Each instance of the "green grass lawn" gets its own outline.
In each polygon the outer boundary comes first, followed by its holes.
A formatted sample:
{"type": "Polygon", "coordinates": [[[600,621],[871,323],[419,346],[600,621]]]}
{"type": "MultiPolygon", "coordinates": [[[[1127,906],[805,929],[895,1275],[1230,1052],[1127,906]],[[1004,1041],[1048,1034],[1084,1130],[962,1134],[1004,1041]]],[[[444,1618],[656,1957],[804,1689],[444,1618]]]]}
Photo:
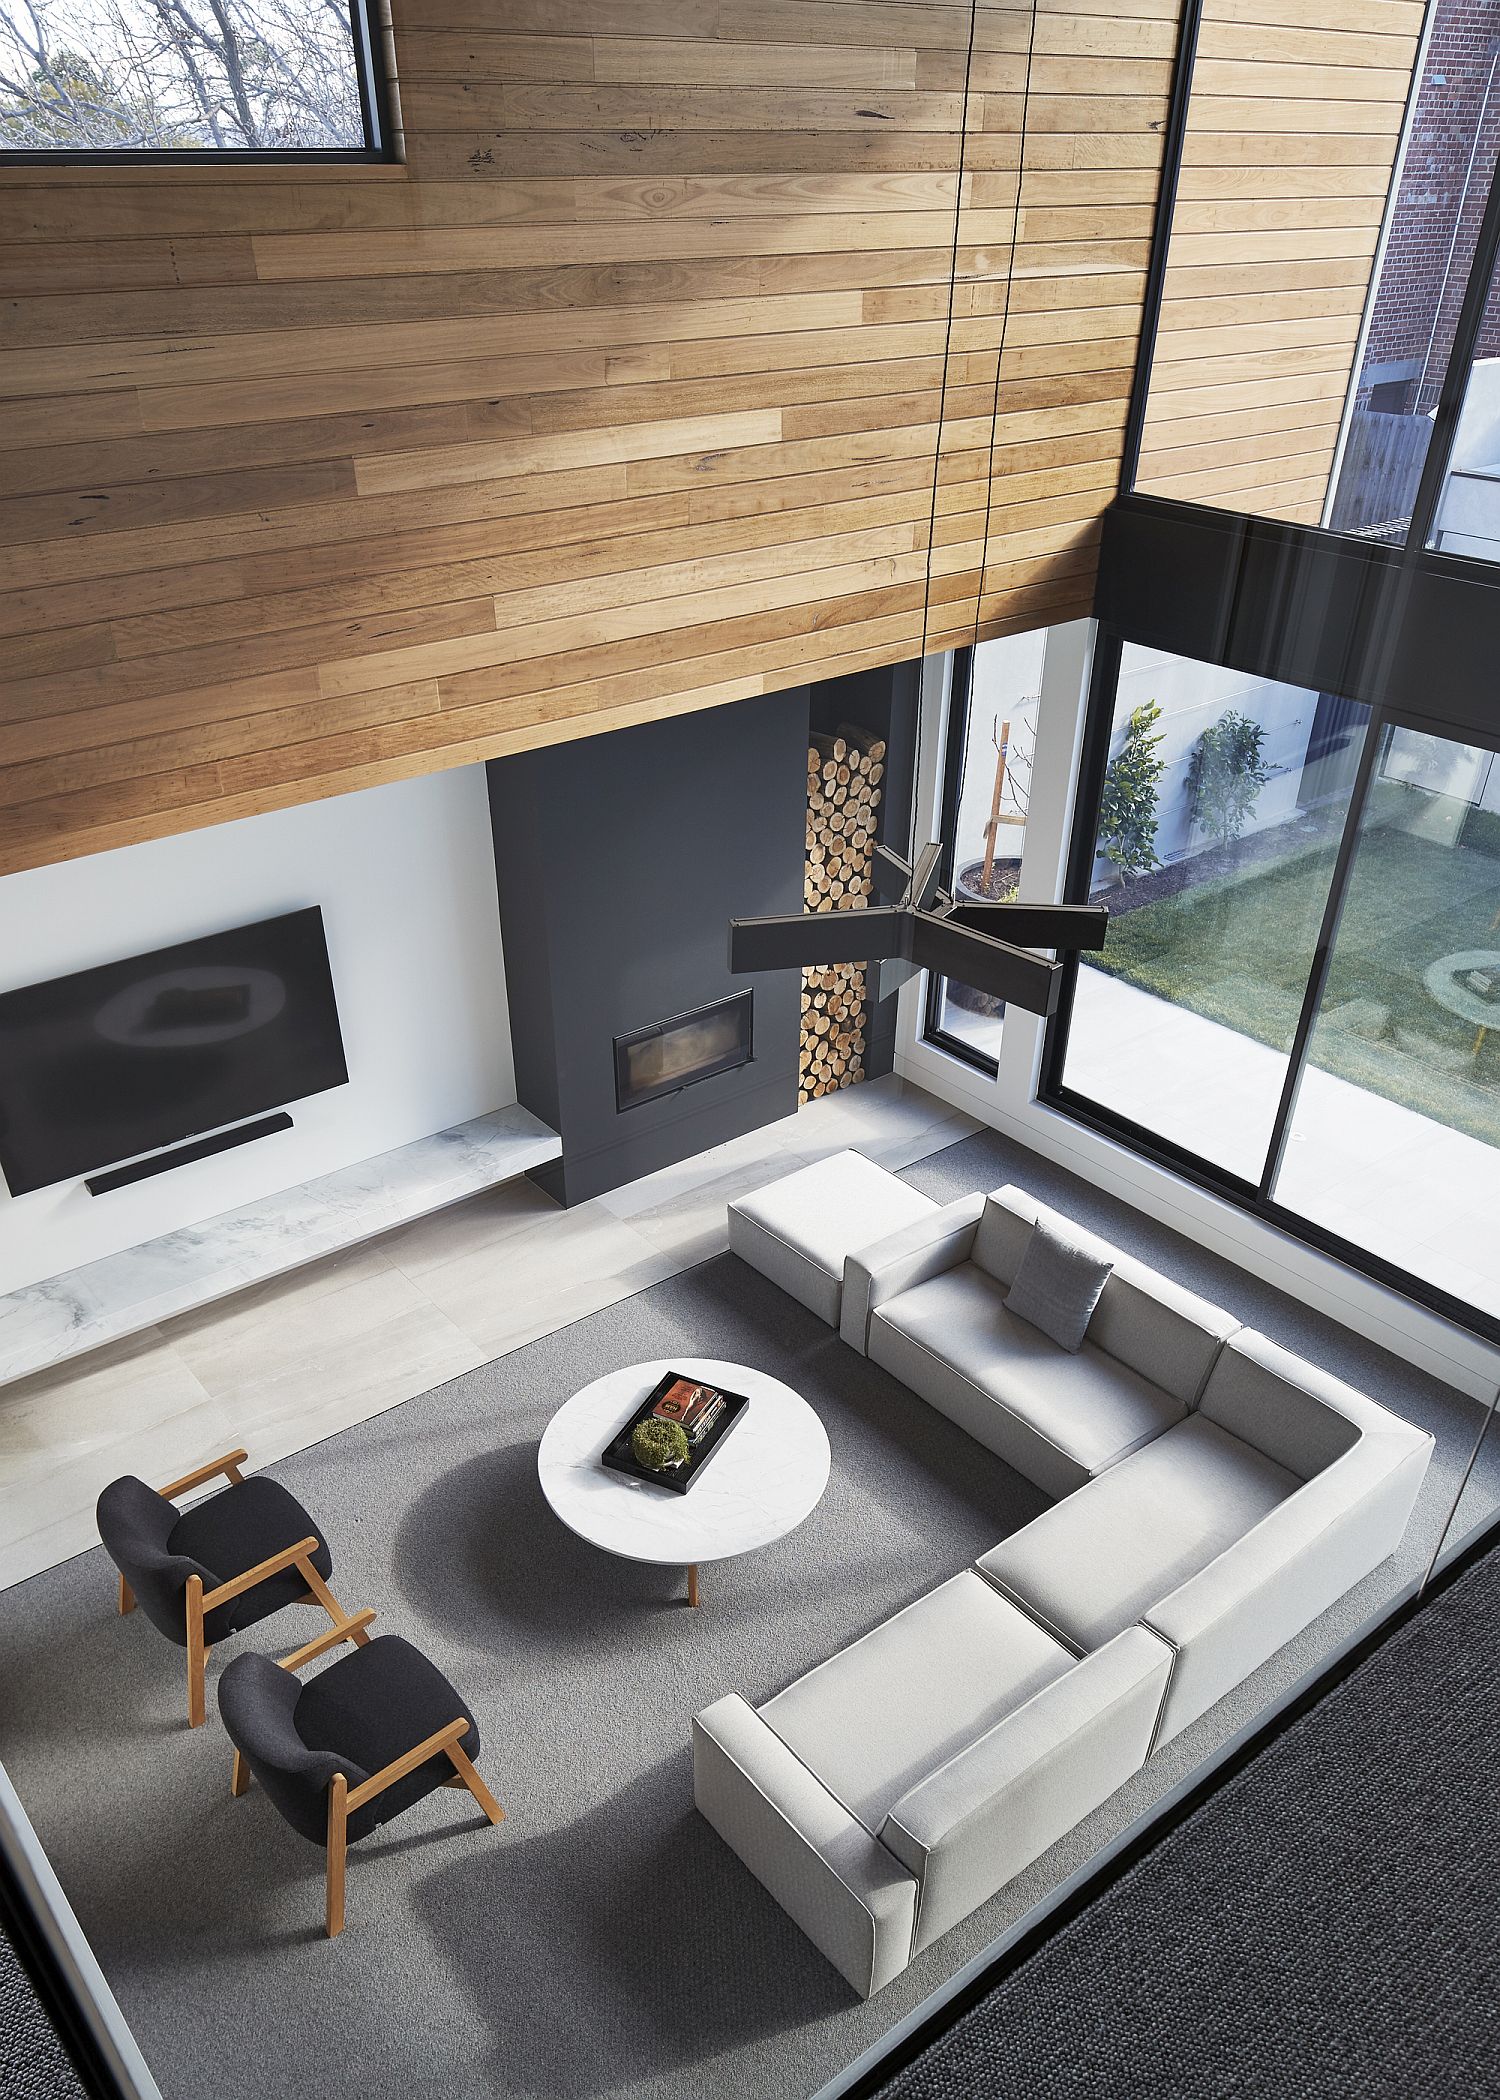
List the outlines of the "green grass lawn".
{"type": "MultiPolygon", "coordinates": [[[[1489,930],[1500,903],[1500,858],[1473,846],[1450,846],[1388,826],[1368,830],[1361,839],[1312,1050],[1313,1064],[1492,1145],[1500,1145],[1500,1022],[1475,1058],[1473,1025],[1447,1012],[1427,993],[1422,972],[1438,957],[1463,949],[1500,949],[1500,930],[1489,930]]],[[[1326,843],[1300,847],[1288,826],[1286,854],[1131,908],[1116,893],[1106,947],[1090,964],[1285,1053],[1290,1047],[1329,889],[1335,849],[1326,843]]]]}

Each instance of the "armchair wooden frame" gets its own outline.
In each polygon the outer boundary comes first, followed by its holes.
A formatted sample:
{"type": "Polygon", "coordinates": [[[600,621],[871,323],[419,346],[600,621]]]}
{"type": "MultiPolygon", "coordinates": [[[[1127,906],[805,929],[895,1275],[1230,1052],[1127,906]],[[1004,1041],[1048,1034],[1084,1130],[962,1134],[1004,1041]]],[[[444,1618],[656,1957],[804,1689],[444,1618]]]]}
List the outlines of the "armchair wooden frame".
{"type": "MultiPolygon", "coordinates": [[[[204,1637],[206,1615],[267,1580],[296,1567],[307,1587],[307,1595],[293,1601],[322,1607],[340,1633],[352,1622],[311,1560],[321,1541],[313,1534],[210,1590],[205,1590],[201,1576],[189,1577],[185,1594],[189,1726],[197,1728],[206,1720],[206,1661],[211,1650],[204,1637]]],[[[158,1491],[169,1502],[222,1475],[229,1484],[244,1484],[240,1468],[249,1458],[246,1448],[238,1448],[173,1481],[158,1491]]],[[[125,1616],[135,1608],[135,1599],[125,1575],[119,1579],[119,1613],[125,1616]]]]}
{"type": "MultiPolygon", "coordinates": [[[[504,1812],[459,1744],[471,1727],[468,1720],[459,1716],[352,1789],[344,1773],[336,1773],[329,1785],[325,1920],[327,1937],[337,1937],[344,1928],[348,1818],[385,1790],[437,1755],[446,1755],[455,1771],[444,1785],[464,1788],[472,1795],[493,1827],[504,1819],[504,1812]]],[[[359,1646],[367,1642],[376,1613],[366,1607],[280,1660],[280,1667],[292,1673],[347,1640],[359,1646]]],[[[241,1752],[235,1751],[230,1791],[237,1797],[248,1791],[251,1774],[241,1752]]]]}

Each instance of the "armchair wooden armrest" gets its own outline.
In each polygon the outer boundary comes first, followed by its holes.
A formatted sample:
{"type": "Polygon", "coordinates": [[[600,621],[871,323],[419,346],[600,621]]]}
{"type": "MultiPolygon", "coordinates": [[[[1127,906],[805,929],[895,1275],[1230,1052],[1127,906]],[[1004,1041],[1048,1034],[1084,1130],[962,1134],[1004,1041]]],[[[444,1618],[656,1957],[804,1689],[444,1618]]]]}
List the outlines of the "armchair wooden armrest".
{"type": "Polygon", "coordinates": [[[349,1813],[354,1813],[386,1789],[458,1741],[469,1732],[470,1723],[460,1717],[406,1752],[348,1793],[346,1805],[349,1813]]]}
{"type": "Polygon", "coordinates": [[[492,1825],[504,1819],[504,1813],[459,1743],[472,1724],[458,1717],[351,1790],[345,1775],[337,1772],[330,1783],[328,1798],[326,1928],[329,1937],[336,1937],[343,1929],[345,1914],[345,1878],[348,1816],[435,1756],[445,1754],[455,1767],[455,1777],[473,1796],[492,1825]]]}
{"type": "Polygon", "coordinates": [[[368,1639],[367,1630],[377,1616],[372,1608],[363,1608],[345,1621],[334,1625],[315,1638],[280,1660],[280,1667],[294,1673],[307,1663],[347,1640],[356,1645],[365,1645],[368,1639]]]}
{"type": "MultiPolygon", "coordinates": [[[[216,1609],[264,1581],[303,1562],[317,1549],[319,1542],[315,1534],[310,1536],[282,1550],[201,1596],[201,1607],[204,1612],[216,1609]]],[[[201,1578],[193,1577],[190,1581],[201,1581],[201,1578]]]]}
{"type": "Polygon", "coordinates": [[[164,1500],[171,1501],[221,1474],[232,1484],[243,1484],[239,1467],[248,1460],[248,1451],[243,1448],[239,1448],[197,1468],[159,1490],[164,1500]]]}

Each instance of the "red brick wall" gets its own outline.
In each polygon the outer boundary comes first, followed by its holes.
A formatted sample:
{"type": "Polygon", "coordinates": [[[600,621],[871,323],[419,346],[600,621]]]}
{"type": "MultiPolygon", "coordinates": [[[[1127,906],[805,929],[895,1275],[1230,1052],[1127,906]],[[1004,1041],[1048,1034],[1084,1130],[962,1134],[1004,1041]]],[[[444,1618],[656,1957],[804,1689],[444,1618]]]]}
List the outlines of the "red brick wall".
{"type": "MultiPolygon", "coordinates": [[[[1364,359],[1365,367],[1416,359],[1424,368],[1416,387],[1399,405],[1407,409],[1429,409],[1437,399],[1500,142],[1500,4],[1495,0],[1439,0],[1364,359]]],[[[1480,339],[1480,355],[1500,355],[1500,298],[1494,298],[1480,339]]]]}

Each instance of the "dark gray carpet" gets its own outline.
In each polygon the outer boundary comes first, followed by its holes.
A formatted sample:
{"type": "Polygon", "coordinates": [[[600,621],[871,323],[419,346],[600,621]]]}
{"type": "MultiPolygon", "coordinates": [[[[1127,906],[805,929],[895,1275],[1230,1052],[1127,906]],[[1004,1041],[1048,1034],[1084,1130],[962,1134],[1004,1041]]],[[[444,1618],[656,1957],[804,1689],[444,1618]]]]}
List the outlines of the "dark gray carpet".
{"type": "Polygon", "coordinates": [[[84,2100],[84,2091],[70,2058],[57,2035],[7,1934],[0,1930],[0,2093],[8,2100],[84,2100]]]}
{"type": "MultiPolygon", "coordinates": [[[[861,2006],[691,1808],[688,1717],[728,1688],[757,1700],[954,1571],[1043,1506],[1043,1497],[762,1279],[723,1256],[327,1441],[272,1469],[328,1524],[339,1596],[425,1648],[474,1704],[485,1737],[483,1768],[509,1815],[497,1834],[448,1791],[350,1855],[350,1928],[337,1944],[320,1937],[322,1853],[291,1834],[257,1792],[233,1802],[223,1732],[184,1729],[181,1657],[143,1621],[113,1616],[112,1575],[100,1552],[82,1556],[0,1596],[0,1752],[168,2100],[381,2100],[618,2094],[632,2100],[805,2100],[1125,1825],[1222,1736],[1379,1603],[1402,1576],[1386,1569],[1308,1634],[868,2006],[861,2006]],[[535,1482],[535,1441],[560,1401],[605,1368],[680,1352],[747,1360],[791,1382],[821,1413],[834,1451],[831,1484],[814,1517],[780,1545],[706,1573],[704,1611],[686,1611],[679,1577],[599,1555],[552,1519],[535,1482]]],[[[907,1178],[941,1196],[1016,1178],[1442,1434],[1438,1486],[1461,1466],[1473,1406],[989,1133],[914,1167],[907,1178]]],[[[284,1646],[313,1630],[310,1615],[289,1614],[284,1646]]]]}
{"type": "Polygon", "coordinates": [[[1470,2100],[1500,2092],[1500,2022],[1496,2019],[1494,1731],[1500,1684],[1500,1553],[1491,1553],[1287,1731],[883,2090],[894,2100],[1253,2100],[1470,2100]]]}

